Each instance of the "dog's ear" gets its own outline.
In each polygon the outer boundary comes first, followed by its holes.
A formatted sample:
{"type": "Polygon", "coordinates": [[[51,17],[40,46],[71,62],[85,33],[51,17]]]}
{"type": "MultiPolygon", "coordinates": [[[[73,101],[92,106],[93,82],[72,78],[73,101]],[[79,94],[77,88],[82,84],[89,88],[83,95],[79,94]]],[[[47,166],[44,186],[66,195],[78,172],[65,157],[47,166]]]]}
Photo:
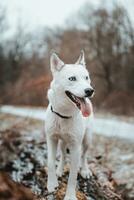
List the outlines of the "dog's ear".
{"type": "Polygon", "coordinates": [[[79,57],[76,63],[74,64],[80,64],[84,66],[85,67],[86,66],[85,59],[84,50],[81,50],[80,56],[79,57]]]}
{"type": "Polygon", "coordinates": [[[52,53],[50,59],[51,70],[53,74],[55,71],[60,71],[64,65],[64,62],[60,59],[56,53],[52,53]]]}

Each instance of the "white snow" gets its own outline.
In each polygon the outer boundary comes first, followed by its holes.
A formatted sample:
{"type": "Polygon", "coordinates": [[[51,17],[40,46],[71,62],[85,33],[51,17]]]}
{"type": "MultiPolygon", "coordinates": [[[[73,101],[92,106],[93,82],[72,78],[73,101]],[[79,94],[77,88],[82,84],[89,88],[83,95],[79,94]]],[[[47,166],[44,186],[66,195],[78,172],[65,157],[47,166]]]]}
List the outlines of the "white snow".
{"type": "Polygon", "coordinates": [[[134,143],[134,124],[127,122],[122,121],[121,119],[116,119],[118,118],[114,119],[113,116],[111,119],[97,118],[96,116],[95,121],[94,125],[95,127],[94,129],[97,134],[101,134],[106,136],[121,137],[119,138],[129,139],[133,140],[134,143]]]}
{"type": "MultiPolygon", "coordinates": [[[[95,117],[95,121],[94,132],[98,134],[101,134],[107,136],[117,137],[125,139],[128,139],[134,142],[134,124],[129,122],[125,122],[119,118],[113,116],[110,118],[95,117]]],[[[12,114],[18,116],[26,117],[28,118],[32,118],[40,120],[45,120],[45,108],[35,108],[25,107],[7,106],[1,106],[0,108],[0,112],[5,113],[12,114]]]]}
{"type": "Polygon", "coordinates": [[[45,108],[36,108],[24,107],[8,106],[4,106],[0,107],[0,112],[9,114],[13,114],[13,115],[25,117],[30,118],[41,120],[45,120],[45,108]]]}

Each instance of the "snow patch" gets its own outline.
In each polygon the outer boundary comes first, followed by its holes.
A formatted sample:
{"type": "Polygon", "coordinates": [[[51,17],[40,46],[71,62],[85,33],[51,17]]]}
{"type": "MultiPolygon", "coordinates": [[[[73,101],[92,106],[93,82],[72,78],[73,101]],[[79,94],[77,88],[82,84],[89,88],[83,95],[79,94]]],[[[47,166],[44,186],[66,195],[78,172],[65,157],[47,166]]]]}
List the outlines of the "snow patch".
{"type": "MultiPolygon", "coordinates": [[[[104,118],[99,117],[95,117],[94,130],[95,133],[103,135],[110,137],[117,137],[125,139],[128,139],[134,142],[134,124],[127,122],[121,121],[123,120],[116,118],[118,117],[112,117],[109,119],[102,117],[104,118]]],[[[23,117],[32,118],[40,120],[45,120],[45,108],[28,108],[24,107],[8,106],[1,106],[0,111],[1,112],[23,117]]]]}
{"type": "Polygon", "coordinates": [[[24,107],[8,106],[3,106],[0,108],[0,112],[4,113],[11,114],[18,116],[30,118],[41,120],[45,120],[45,108],[28,108],[24,107]]]}

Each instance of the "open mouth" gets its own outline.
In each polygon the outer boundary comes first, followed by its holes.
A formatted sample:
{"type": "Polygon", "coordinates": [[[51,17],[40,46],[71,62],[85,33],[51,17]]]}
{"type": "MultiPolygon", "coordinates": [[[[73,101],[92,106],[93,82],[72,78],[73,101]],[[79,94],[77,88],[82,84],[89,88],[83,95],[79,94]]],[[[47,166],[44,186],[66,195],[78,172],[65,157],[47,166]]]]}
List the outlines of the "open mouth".
{"type": "Polygon", "coordinates": [[[69,91],[65,91],[66,94],[69,99],[77,106],[80,111],[81,109],[82,114],[84,117],[88,117],[91,113],[92,109],[92,106],[90,102],[87,97],[83,97],[83,98],[77,96],[73,94],[69,91]]]}

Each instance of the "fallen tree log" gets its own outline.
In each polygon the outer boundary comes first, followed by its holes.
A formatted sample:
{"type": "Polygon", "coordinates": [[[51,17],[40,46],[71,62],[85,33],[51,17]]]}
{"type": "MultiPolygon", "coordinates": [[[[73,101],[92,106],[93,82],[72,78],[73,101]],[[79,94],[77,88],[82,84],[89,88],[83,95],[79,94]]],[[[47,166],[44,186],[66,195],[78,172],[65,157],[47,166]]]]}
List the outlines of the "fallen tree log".
{"type": "MultiPolygon", "coordinates": [[[[117,194],[114,186],[116,183],[112,177],[111,174],[108,169],[105,169],[100,166],[96,165],[96,163],[92,164],[91,163],[90,168],[91,168],[93,173],[92,177],[89,178],[91,179],[83,179],[79,174],[78,176],[77,195],[78,200],[123,200],[120,194],[117,194]]],[[[66,169],[63,176],[60,178],[59,179],[59,186],[54,193],[46,193],[45,197],[49,198],[47,197],[51,196],[51,198],[58,200],[63,200],[65,195],[68,177],[68,169],[66,169]]]]}
{"type": "MultiPolygon", "coordinates": [[[[46,145],[45,141],[41,142],[37,142],[34,140],[30,141],[23,140],[19,132],[15,132],[12,130],[6,130],[0,133],[0,138],[1,142],[0,149],[1,153],[0,157],[1,163],[0,168],[2,171],[0,179],[1,183],[5,183],[4,187],[0,187],[0,200],[3,200],[1,197],[6,194],[7,190],[10,197],[14,197],[13,200],[27,199],[34,199],[30,193],[26,191],[24,187],[19,186],[10,180],[10,181],[2,175],[3,173],[7,172],[14,181],[19,182],[19,185],[24,185],[30,188],[36,195],[36,199],[45,200],[51,198],[57,200],[63,200],[65,194],[68,177],[68,170],[69,169],[65,168],[64,175],[59,180],[59,186],[54,193],[49,194],[46,187],[47,179],[47,170],[43,168],[46,164],[47,156],[47,152],[46,145]],[[24,198],[24,194],[29,196],[24,198]],[[17,199],[17,194],[19,194],[19,198],[17,199]]],[[[111,171],[105,167],[98,163],[99,157],[90,161],[89,166],[92,171],[93,175],[90,179],[84,179],[78,174],[77,195],[78,200],[123,200],[120,194],[116,194],[116,181],[113,179],[111,171]]],[[[13,198],[5,197],[4,200],[10,200],[13,198]]]]}

